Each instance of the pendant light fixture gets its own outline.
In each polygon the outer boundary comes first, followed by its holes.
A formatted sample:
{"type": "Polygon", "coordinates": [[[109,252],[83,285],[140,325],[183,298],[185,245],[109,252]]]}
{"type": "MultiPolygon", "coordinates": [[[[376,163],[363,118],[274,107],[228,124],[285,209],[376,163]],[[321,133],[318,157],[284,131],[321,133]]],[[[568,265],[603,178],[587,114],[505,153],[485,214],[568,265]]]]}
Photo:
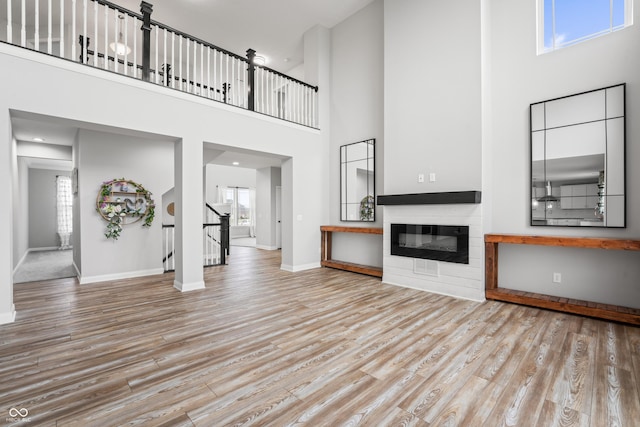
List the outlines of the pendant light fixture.
{"type": "Polygon", "coordinates": [[[117,42],[113,42],[109,44],[110,49],[117,55],[120,56],[128,55],[131,52],[131,48],[124,43],[123,40],[122,30],[124,19],[124,15],[118,15],[120,25],[118,29],[119,35],[117,42]]]}

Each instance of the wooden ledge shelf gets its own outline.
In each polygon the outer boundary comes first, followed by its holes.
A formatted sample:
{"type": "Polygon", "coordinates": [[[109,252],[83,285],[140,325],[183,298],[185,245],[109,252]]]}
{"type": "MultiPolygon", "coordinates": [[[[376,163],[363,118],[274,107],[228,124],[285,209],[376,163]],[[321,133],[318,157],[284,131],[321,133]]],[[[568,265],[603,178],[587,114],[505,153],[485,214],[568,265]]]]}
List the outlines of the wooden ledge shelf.
{"type": "Polygon", "coordinates": [[[485,239],[485,297],[489,299],[526,305],[625,323],[640,325],[640,309],[592,302],[521,291],[499,288],[498,283],[498,243],[515,244],[572,247],[600,249],[640,251],[640,240],[631,240],[604,238],[587,238],[565,237],[486,234],[485,239]]]}
{"type": "Polygon", "coordinates": [[[334,226],[321,226],[321,266],[326,267],[344,270],[372,276],[382,278],[383,271],[382,268],[341,261],[333,260],[331,255],[332,249],[332,232],[356,233],[382,235],[384,229],[375,227],[356,227],[334,226]]]}

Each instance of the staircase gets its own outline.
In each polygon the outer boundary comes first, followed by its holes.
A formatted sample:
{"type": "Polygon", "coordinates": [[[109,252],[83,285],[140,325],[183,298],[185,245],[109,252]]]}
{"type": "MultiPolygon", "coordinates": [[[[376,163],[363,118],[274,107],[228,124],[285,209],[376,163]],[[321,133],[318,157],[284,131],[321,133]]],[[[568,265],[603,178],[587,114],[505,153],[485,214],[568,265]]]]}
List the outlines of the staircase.
{"type": "MultiPolygon", "coordinates": [[[[207,203],[205,214],[205,221],[202,228],[203,232],[203,266],[207,267],[226,264],[226,258],[229,254],[229,215],[225,214],[221,214],[207,203]]],[[[175,271],[175,260],[174,256],[175,250],[175,225],[171,224],[163,224],[163,267],[165,272],[175,271]]]]}

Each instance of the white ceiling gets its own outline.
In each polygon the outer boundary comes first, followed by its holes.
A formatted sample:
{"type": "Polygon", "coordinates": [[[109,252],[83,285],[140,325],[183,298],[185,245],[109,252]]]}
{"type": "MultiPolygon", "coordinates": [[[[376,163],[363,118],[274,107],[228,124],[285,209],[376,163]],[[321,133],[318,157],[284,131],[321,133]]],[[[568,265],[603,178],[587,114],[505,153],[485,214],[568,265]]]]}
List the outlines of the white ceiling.
{"type": "MultiPolygon", "coordinates": [[[[153,7],[152,19],[235,53],[243,55],[249,47],[268,58],[267,66],[285,73],[303,62],[303,33],[317,25],[331,28],[374,0],[149,0],[153,7]]],[[[36,137],[44,138],[47,144],[71,145],[80,125],[56,120],[44,120],[26,115],[12,115],[12,127],[15,138],[19,141],[31,141],[36,137]]],[[[227,150],[212,159],[210,163],[227,165],[234,161],[240,161],[240,167],[257,168],[280,165],[281,158],[255,153],[240,153],[227,150]]],[[[140,0],[113,0],[117,4],[135,12],[140,12],[140,0]]],[[[37,164],[42,165],[42,159],[37,164]]]]}
{"type": "MultiPolygon", "coordinates": [[[[153,6],[152,19],[232,52],[243,56],[250,47],[270,59],[266,66],[285,73],[303,61],[303,33],[317,25],[331,28],[374,0],[148,0],[153,6]]],[[[115,3],[135,12],[140,12],[140,0],[114,0],[115,3]]]]}

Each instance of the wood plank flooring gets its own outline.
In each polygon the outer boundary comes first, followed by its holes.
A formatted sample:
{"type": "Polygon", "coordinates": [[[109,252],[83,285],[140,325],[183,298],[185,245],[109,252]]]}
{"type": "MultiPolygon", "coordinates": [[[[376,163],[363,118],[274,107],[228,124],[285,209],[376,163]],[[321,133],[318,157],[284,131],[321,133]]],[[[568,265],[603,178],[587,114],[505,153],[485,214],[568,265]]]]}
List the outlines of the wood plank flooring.
{"type": "Polygon", "coordinates": [[[15,285],[16,323],[0,326],[0,426],[24,422],[39,426],[234,426],[238,425],[381,426],[638,426],[640,421],[640,331],[637,327],[494,301],[478,303],[383,284],[377,278],[326,268],[297,273],[281,271],[279,252],[236,247],[228,265],[205,270],[206,289],[182,294],[172,287],[173,274],[79,286],[75,280],[64,279],[15,285]],[[24,421],[15,411],[29,410],[24,421]]]}

